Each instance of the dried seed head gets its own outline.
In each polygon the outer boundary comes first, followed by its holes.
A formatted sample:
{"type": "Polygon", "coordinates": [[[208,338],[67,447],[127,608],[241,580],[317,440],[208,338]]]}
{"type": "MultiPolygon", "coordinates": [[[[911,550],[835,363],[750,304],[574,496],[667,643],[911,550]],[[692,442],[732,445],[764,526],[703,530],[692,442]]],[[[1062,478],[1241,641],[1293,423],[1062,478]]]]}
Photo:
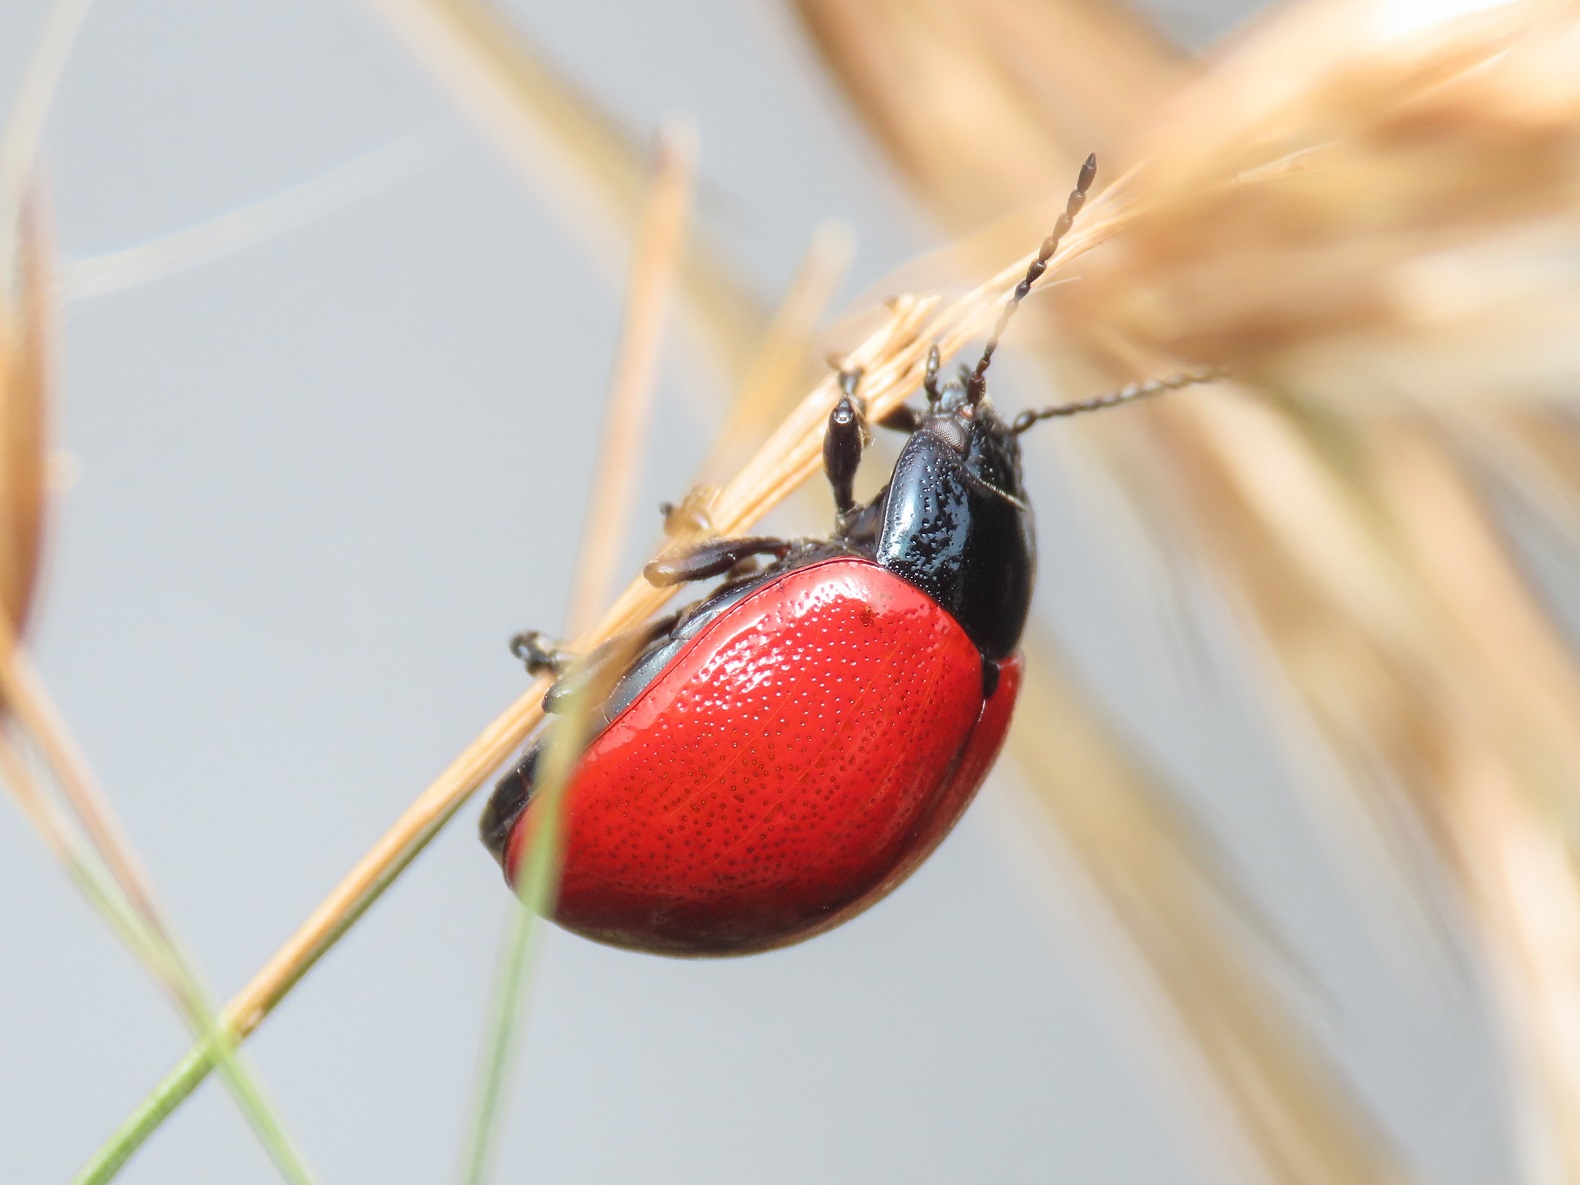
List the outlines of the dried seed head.
{"type": "Polygon", "coordinates": [[[20,212],[16,277],[5,277],[0,305],[0,606],[10,623],[12,637],[22,634],[33,598],[41,550],[45,499],[45,438],[51,371],[54,322],[51,255],[44,220],[37,202],[29,200],[20,212]]]}

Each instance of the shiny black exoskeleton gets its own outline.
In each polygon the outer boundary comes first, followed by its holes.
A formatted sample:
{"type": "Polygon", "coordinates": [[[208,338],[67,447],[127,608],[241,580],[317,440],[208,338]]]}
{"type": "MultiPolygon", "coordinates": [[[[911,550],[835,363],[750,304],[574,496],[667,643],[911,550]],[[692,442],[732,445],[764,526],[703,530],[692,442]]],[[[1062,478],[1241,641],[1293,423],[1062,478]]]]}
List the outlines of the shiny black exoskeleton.
{"type": "Polygon", "coordinates": [[[903,448],[889,484],[873,505],[880,521],[870,558],[929,594],[959,622],[987,659],[1005,658],[1016,650],[1029,610],[1036,560],[1033,516],[1022,485],[1020,450],[1014,432],[997,417],[987,400],[971,403],[965,386],[950,386],[921,420],[903,448]]]}

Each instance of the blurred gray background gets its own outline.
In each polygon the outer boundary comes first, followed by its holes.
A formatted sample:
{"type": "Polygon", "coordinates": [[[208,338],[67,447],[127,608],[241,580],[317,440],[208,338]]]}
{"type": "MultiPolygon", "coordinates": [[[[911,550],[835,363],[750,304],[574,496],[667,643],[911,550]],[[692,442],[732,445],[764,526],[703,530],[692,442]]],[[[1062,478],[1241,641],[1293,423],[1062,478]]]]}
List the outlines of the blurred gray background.
{"type": "MultiPolygon", "coordinates": [[[[619,308],[617,291],[367,9],[310,0],[104,0],[92,10],[67,69],[44,142],[61,246],[69,261],[148,241],[285,189],[393,142],[427,162],[348,206],[199,268],[65,308],[59,441],[78,476],[56,507],[36,639],[42,669],[219,995],[237,988],[410,800],[524,685],[504,643],[515,629],[560,623],[619,308]]],[[[1064,872],[1028,860],[1001,780],[993,780],[959,830],[903,890],[857,921],[801,947],[735,962],[675,962],[607,950],[554,931],[546,949],[500,1180],[554,1182],[1203,1182],[1220,1179],[1166,1064],[1064,872]]],[[[1333,860],[1243,674],[1229,662],[1182,675],[1179,635],[1115,560],[1066,474],[1035,475],[1045,563],[1039,595],[1090,681],[1177,778],[1289,946],[1291,995],[1422,1176],[1450,1185],[1510,1178],[1512,1136],[1494,1037],[1466,968],[1414,942],[1376,885],[1333,860]]],[[[833,93],[787,12],[763,0],[511,5],[537,44],[639,131],[686,111],[701,130],[707,217],[771,298],[784,288],[816,224],[839,216],[859,232],[849,297],[938,240],[833,93]]],[[[507,893],[473,834],[474,803],[248,1046],[325,1182],[450,1180],[507,893]]],[[[63,1182],[188,1046],[185,1032],[155,988],[88,910],[13,812],[0,814],[0,1182],[63,1182]]],[[[225,1094],[211,1083],[145,1148],[124,1181],[263,1183],[277,1178],[225,1094]]],[[[642,488],[644,506],[683,492],[710,432],[672,350],[642,488]]],[[[11,0],[0,14],[0,96],[12,94],[47,10],[42,0],[11,0]]],[[[1252,4],[1177,0],[1156,12],[1187,44],[1206,46],[1252,4]]]]}

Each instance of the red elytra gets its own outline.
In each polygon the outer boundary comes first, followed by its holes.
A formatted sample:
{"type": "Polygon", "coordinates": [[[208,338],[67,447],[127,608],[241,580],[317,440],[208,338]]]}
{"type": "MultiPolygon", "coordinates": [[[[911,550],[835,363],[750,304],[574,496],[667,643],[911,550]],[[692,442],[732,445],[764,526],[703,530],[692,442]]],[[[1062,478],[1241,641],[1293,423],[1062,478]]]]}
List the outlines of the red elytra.
{"type": "MultiPolygon", "coordinates": [[[[846,556],[798,567],[763,583],[683,646],[654,681],[593,740],[580,759],[564,799],[564,874],[554,918],[563,926],[604,943],[672,954],[749,953],[801,940],[844,921],[884,896],[932,851],[958,820],[985,777],[1004,739],[1019,685],[1019,655],[1000,661],[997,687],[983,700],[983,658],[960,624],[925,593],[868,559],[846,556]]],[[[537,825],[535,799],[511,832],[505,863],[511,881],[537,825]]]]}

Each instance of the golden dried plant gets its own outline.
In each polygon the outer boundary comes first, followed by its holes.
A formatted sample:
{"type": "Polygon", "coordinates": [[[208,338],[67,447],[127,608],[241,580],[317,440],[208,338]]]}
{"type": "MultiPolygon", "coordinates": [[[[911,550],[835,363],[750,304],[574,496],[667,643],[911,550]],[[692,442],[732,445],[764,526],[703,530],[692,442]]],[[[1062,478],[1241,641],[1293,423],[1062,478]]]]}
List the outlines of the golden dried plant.
{"type": "MultiPolygon", "coordinates": [[[[1571,396],[1580,362],[1576,235],[1580,228],[1580,15],[1571,3],[1512,3],[1462,15],[1358,0],[1289,6],[1219,53],[1178,90],[1137,114],[1117,89],[1108,106],[1113,142],[1023,144],[938,185],[948,161],[980,147],[948,132],[996,117],[1002,88],[960,86],[961,77],[1001,79],[1011,65],[993,38],[967,39],[965,52],[987,58],[961,69],[962,42],[941,43],[906,32],[949,7],[955,20],[1036,19],[1051,7],[1002,2],[873,6],[853,36],[843,4],[800,0],[799,8],[843,85],[929,206],[990,260],[1004,257],[1061,190],[1030,182],[1022,157],[1038,151],[1067,165],[1092,146],[1131,165],[1092,206],[1118,229],[1040,300],[1052,331],[1044,352],[1063,381],[1104,386],[1142,375],[1225,366],[1238,381],[1215,395],[1171,400],[1070,434],[1093,447],[1158,536],[1187,540],[1201,567],[1239,608],[1271,675],[1343,772],[1359,817],[1385,833],[1401,799],[1463,889],[1512,1031],[1524,1038],[1518,1063],[1534,1103],[1530,1160],[1580,1178],[1580,899],[1573,877],[1574,799],[1580,778],[1580,688],[1569,643],[1552,624],[1486,498],[1487,472],[1572,519],[1573,423],[1547,402],[1571,396]],[[957,119],[896,129],[909,109],[871,93],[902,52],[910,80],[948,89],[957,119]]],[[[1109,39],[1106,62],[1153,60],[1144,36],[1129,48],[1109,39]]],[[[1056,79],[1092,46],[1065,42],[1048,68],[1056,79]]],[[[1401,862],[1410,844],[1384,833],[1401,862]]]]}

